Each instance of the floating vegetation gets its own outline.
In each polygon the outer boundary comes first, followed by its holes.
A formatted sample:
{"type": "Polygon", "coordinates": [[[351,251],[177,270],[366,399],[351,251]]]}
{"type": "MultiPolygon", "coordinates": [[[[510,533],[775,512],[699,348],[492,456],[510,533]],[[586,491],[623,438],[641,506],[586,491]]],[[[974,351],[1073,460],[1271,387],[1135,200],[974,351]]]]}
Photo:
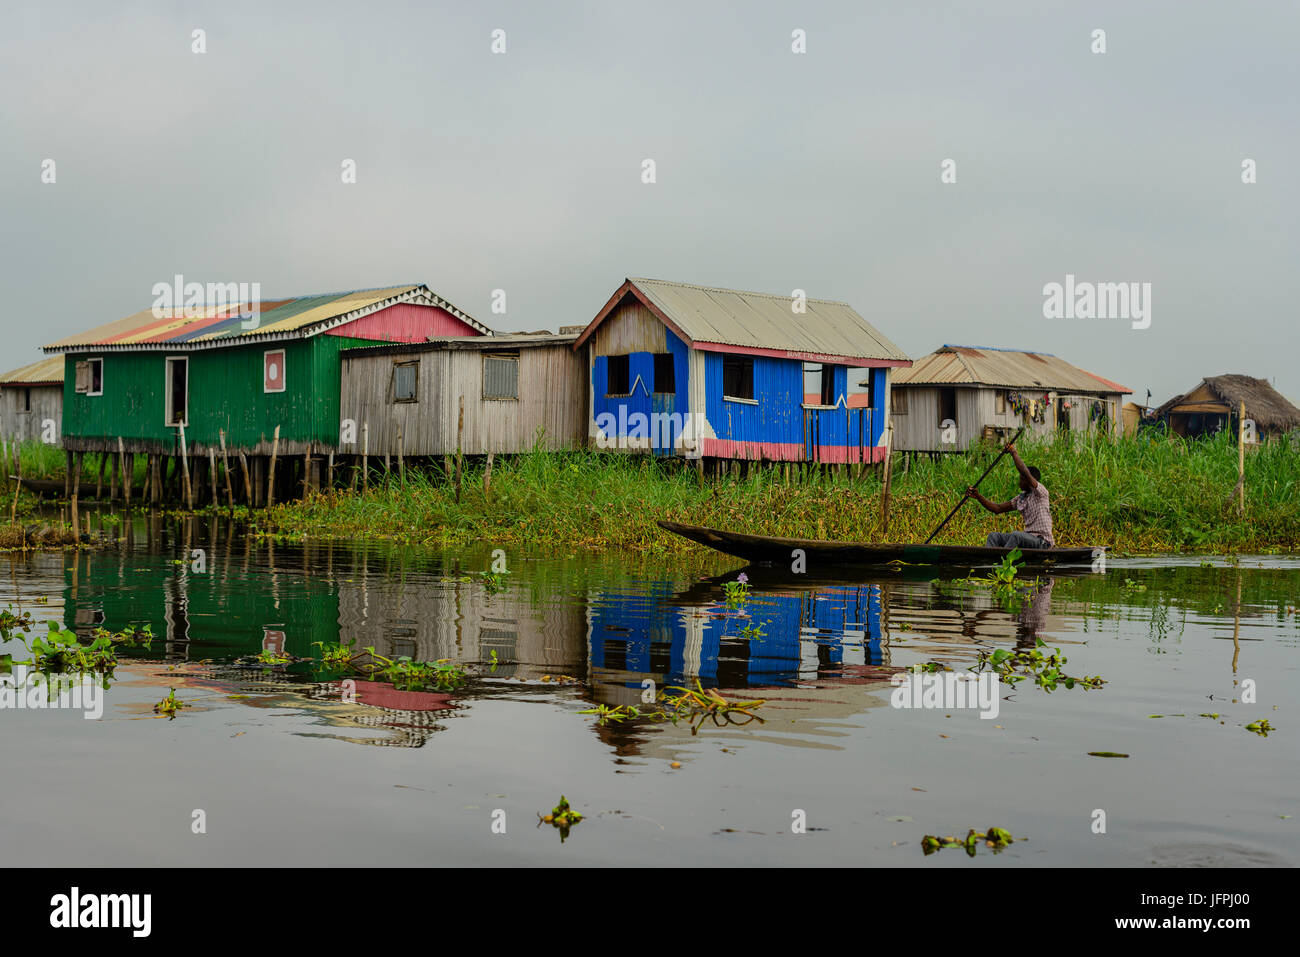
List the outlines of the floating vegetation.
{"type": "Polygon", "coordinates": [[[391,683],[400,691],[419,691],[431,688],[441,691],[453,691],[465,685],[468,680],[467,672],[447,659],[441,659],[431,662],[416,662],[408,656],[400,656],[394,659],[378,654],[373,647],[368,647],[364,650],[370,659],[362,667],[372,678],[391,683]]]}
{"type": "Polygon", "coordinates": [[[169,689],[169,695],[153,707],[154,712],[166,716],[169,720],[173,720],[179,710],[190,705],[175,698],[175,688],[169,689]]]}
{"type": "Polygon", "coordinates": [[[603,704],[577,713],[598,715],[597,725],[640,719],[655,721],[669,720],[674,724],[686,719],[694,735],[705,722],[711,720],[715,726],[734,725],[743,726],[755,721],[766,722],[752,710],[764,704],[766,700],[730,701],[713,689],[703,689],[698,677],[695,689],[677,686],[667,687],[659,693],[654,704],[643,709],[632,705],[623,705],[612,708],[603,704]]]}
{"type": "Polygon", "coordinates": [[[1105,680],[1098,676],[1073,677],[1061,670],[1068,660],[1058,648],[1051,654],[1044,654],[1042,650],[1046,645],[1042,638],[1035,638],[1035,648],[1011,651],[999,648],[991,652],[981,650],[979,664],[975,670],[980,671],[988,668],[997,673],[1002,681],[1012,686],[1031,677],[1037,685],[1049,693],[1061,684],[1072,690],[1077,684],[1085,689],[1093,689],[1105,684],[1105,680]]]}
{"type": "Polygon", "coordinates": [[[539,814],[539,828],[543,822],[549,824],[559,830],[562,843],[568,837],[570,828],[582,821],[584,815],[573,810],[566,797],[562,795],[558,803],[549,814],[539,814]]]}
{"type": "Polygon", "coordinates": [[[712,720],[715,726],[732,725],[744,726],[755,720],[765,724],[765,721],[751,710],[764,704],[766,700],[729,701],[713,689],[704,690],[698,678],[696,690],[676,686],[665,688],[661,696],[668,709],[667,716],[675,725],[679,719],[686,719],[690,723],[692,735],[696,734],[706,720],[712,720]],[[744,716],[744,720],[737,719],[734,715],[744,716]]]}
{"type": "Polygon", "coordinates": [[[1251,731],[1266,738],[1271,731],[1276,730],[1272,727],[1267,719],[1263,719],[1244,726],[1246,730],[1251,731]]]}
{"type": "Polygon", "coordinates": [[[919,663],[912,666],[912,671],[923,673],[938,673],[952,670],[945,663],[932,660],[923,663],[919,663]]]}
{"type": "MultiPolygon", "coordinates": [[[[738,637],[744,640],[753,641],[761,641],[766,634],[760,625],[746,625],[740,629],[738,637]]],[[[770,624],[769,620],[762,624],[770,624]]]]}
{"type": "Polygon", "coordinates": [[[355,648],[355,639],[349,639],[347,643],[329,642],[313,642],[311,646],[320,648],[320,660],[324,665],[334,667],[345,667],[351,664],[360,654],[355,648]]]}
{"type": "Polygon", "coordinates": [[[1130,754],[1108,751],[1090,751],[1087,755],[1110,758],[1126,758],[1130,757],[1130,754]]]}
{"type": "Polygon", "coordinates": [[[1019,577],[1024,560],[1021,550],[1015,547],[986,575],[976,576],[972,569],[965,578],[946,582],[937,578],[930,582],[940,594],[946,592],[967,593],[974,591],[991,591],[995,600],[1008,611],[1016,612],[1043,582],[1037,577],[1025,579],[1019,577]]]}
{"type": "Polygon", "coordinates": [[[751,586],[748,581],[748,576],[742,571],[735,581],[728,581],[723,584],[725,607],[734,610],[740,610],[744,608],[747,602],[751,586]]]}
{"type": "Polygon", "coordinates": [[[284,653],[264,649],[257,654],[254,658],[258,663],[266,665],[281,665],[290,663],[294,660],[292,656],[284,653]]]}
{"type": "Polygon", "coordinates": [[[480,572],[480,579],[489,595],[494,595],[506,590],[508,573],[504,572],[490,571],[480,572]]]}
{"type": "Polygon", "coordinates": [[[89,642],[83,643],[74,631],[60,628],[57,622],[45,621],[48,633],[45,637],[29,636],[26,631],[34,626],[33,616],[26,612],[15,615],[10,610],[0,611],[0,641],[18,640],[28,651],[32,658],[16,661],[11,654],[0,655],[0,670],[9,671],[15,665],[23,665],[44,673],[55,674],[102,674],[105,678],[105,687],[117,664],[116,647],[148,647],[153,637],[149,626],[138,629],[132,626],[116,633],[99,627],[92,631],[89,642]]]}
{"type": "Polygon", "coordinates": [[[984,833],[971,829],[965,838],[960,840],[953,836],[943,837],[927,835],[922,838],[921,845],[926,856],[944,848],[964,848],[969,857],[975,857],[978,845],[982,843],[996,854],[1012,843],[1014,839],[1010,832],[1003,828],[990,827],[984,833]]]}
{"type": "Polygon", "coordinates": [[[637,718],[648,718],[652,720],[657,720],[665,717],[662,712],[653,710],[644,712],[632,705],[623,705],[612,708],[604,704],[598,704],[595,708],[580,710],[578,714],[598,714],[597,724],[602,725],[609,723],[614,723],[637,718]]]}

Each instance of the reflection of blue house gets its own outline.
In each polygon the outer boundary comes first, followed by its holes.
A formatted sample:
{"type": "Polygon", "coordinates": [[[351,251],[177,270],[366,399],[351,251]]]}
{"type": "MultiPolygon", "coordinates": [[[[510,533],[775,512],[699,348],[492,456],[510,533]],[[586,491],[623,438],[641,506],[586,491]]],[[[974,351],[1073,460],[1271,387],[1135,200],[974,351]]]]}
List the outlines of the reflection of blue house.
{"type": "Polygon", "coordinates": [[[707,686],[734,687],[787,684],[848,666],[882,664],[880,584],[836,587],[782,594],[752,594],[746,608],[748,618],[725,612],[721,606],[674,605],[672,589],[665,583],[648,583],[637,592],[603,594],[591,601],[589,638],[592,669],[606,672],[605,678],[620,678],[630,688],[639,688],[642,676],[671,684],[698,678],[707,686]],[[762,639],[746,639],[740,632],[747,625],[761,627],[762,639]]]}
{"type": "Polygon", "coordinates": [[[591,401],[589,434],[596,447],[652,451],[656,454],[775,461],[867,462],[882,459],[892,368],[912,365],[907,356],[845,303],[711,288],[643,279],[628,279],[577,339],[575,350],[590,342],[591,401]]]}

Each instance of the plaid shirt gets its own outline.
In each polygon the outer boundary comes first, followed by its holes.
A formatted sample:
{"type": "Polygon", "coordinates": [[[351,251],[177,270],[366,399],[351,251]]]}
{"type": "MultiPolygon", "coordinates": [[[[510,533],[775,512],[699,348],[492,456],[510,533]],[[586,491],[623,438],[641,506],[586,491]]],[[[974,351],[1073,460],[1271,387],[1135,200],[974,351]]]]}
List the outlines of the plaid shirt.
{"type": "Polygon", "coordinates": [[[1022,514],[1025,532],[1041,537],[1049,546],[1054,547],[1049,495],[1045,486],[1040,482],[1032,492],[1022,492],[1013,499],[1015,507],[1022,514]]]}

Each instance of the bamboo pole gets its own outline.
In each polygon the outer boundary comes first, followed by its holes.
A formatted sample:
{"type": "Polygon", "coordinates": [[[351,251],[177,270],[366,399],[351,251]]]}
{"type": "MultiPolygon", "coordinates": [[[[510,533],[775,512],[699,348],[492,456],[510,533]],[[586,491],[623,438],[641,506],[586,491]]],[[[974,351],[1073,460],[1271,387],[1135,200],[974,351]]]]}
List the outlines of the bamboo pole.
{"type": "Polygon", "coordinates": [[[251,478],[247,458],[242,448],[238,454],[245,491],[247,504],[251,509],[254,504],[254,487],[251,478]]]}
{"type": "Polygon", "coordinates": [[[234,505],[233,491],[230,473],[230,468],[224,430],[219,430],[219,441],[223,465],[225,483],[227,494],[228,506],[233,509],[234,505]]]}
{"type": "Polygon", "coordinates": [[[494,455],[493,451],[489,451],[483,477],[483,491],[485,499],[490,505],[490,490],[492,470],[493,469],[494,455]]]}
{"type": "Polygon", "coordinates": [[[182,489],[188,510],[193,510],[193,492],[188,465],[188,453],[184,422],[182,420],[179,425],[179,432],[181,448],[182,489]]]}
{"type": "Polygon", "coordinates": [[[464,418],[464,398],[462,394],[459,399],[459,410],[457,432],[455,472],[455,501],[459,505],[461,498],[463,467],[462,437],[464,418]]]}
{"type": "Polygon", "coordinates": [[[892,479],[892,465],[891,461],[892,449],[892,436],[893,430],[891,424],[886,431],[886,442],[884,458],[884,467],[882,505],[882,536],[888,536],[890,503],[892,479]]]}
{"type": "Polygon", "coordinates": [[[1238,482],[1239,492],[1238,510],[1240,516],[1244,516],[1244,456],[1245,434],[1245,406],[1243,399],[1239,406],[1239,478],[1238,482]]]}
{"type": "Polygon", "coordinates": [[[218,472],[216,454],[216,450],[210,446],[209,451],[209,479],[211,487],[211,500],[214,507],[219,506],[219,501],[220,497],[219,493],[218,472]]]}
{"type": "Polygon", "coordinates": [[[405,487],[404,455],[403,432],[399,425],[397,432],[397,458],[400,481],[404,490],[405,487]]]}
{"type": "Polygon", "coordinates": [[[275,470],[278,453],[278,445],[281,426],[277,425],[274,430],[272,453],[270,458],[267,485],[266,507],[269,508],[273,505],[274,499],[274,492],[275,470]]]}
{"type": "Polygon", "coordinates": [[[117,501],[118,493],[118,486],[119,474],[121,470],[121,460],[120,453],[114,453],[110,452],[105,455],[112,462],[109,472],[109,502],[117,501]]]}
{"type": "Polygon", "coordinates": [[[362,490],[364,496],[368,491],[368,437],[369,433],[368,422],[363,423],[363,447],[361,464],[362,470],[362,490]]]}
{"type": "Polygon", "coordinates": [[[79,487],[84,453],[78,451],[75,456],[75,471],[73,475],[72,490],[70,501],[71,510],[70,514],[72,530],[74,537],[79,534],[79,487]]]}
{"type": "Polygon", "coordinates": [[[334,473],[335,467],[334,452],[332,449],[328,454],[327,481],[327,486],[331,494],[333,493],[335,477],[334,473]]]}
{"type": "Polygon", "coordinates": [[[105,468],[108,458],[107,453],[101,452],[99,456],[99,466],[97,474],[96,490],[95,495],[96,501],[100,501],[102,497],[102,492],[105,468]]]}

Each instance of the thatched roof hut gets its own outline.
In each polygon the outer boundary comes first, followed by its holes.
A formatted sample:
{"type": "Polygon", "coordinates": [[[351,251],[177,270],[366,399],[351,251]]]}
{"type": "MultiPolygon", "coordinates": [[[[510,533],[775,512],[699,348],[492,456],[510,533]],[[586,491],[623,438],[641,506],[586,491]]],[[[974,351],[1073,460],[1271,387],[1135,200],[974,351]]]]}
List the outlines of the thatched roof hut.
{"type": "Polygon", "coordinates": [[[1283,434],[1300,427],[1300,409],[1275,390],[1268,381],[1241,374],[1228,374],[1203,379],[1197,387],[1164,403],[1156,412],[1156,418],[1168,423],[1170,431],[1178,435],[1191,436],[1216,432],[1235,420],[1243,402],[1245,406],[1246,418],[1254,422],[1257,434],[1261,436],[1283,434]]]}

